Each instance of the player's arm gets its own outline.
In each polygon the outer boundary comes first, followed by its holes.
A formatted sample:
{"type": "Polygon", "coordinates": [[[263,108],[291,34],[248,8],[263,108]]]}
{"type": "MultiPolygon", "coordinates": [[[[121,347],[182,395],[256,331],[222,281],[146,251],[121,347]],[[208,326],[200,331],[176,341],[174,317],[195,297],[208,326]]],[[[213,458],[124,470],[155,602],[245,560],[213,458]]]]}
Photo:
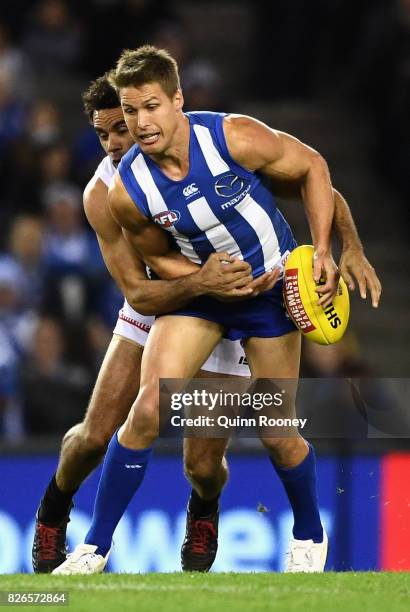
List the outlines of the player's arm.
{"type": "Polygon", "coordinates": [[[180,307],[199,295],[210,294],[222,298],[236,298],[251,297],[272,287],[277,277],[274,272],[264,278],[260,277],[253,282],[249,263],[235,260],[226,253],[216,253],[211,255],[202,267],[192,264],[181,255],[174,257],[173,251],[166,263],[171,275],[175,277],[180,271],[180,277],[167,280],[147,280],[145,273],[145,267],[134,249],[134,243],[141,249],[148,248],[157,253],[153,245],[158,244],[164,258],[168,253],[169,247],[167,235],[158,228],[149,223],[149,233],[145,236],[146,219],[140,215],[133,204],[137,218],[132,218],[132,210],[123,212],[116,197],[115,186],[113,190],[114,208],[128,227],[127,234],[133,237],[140,235],[140,240],[129,241],[125,239],[123,228],[112,215],[108,200],[107,187],[100,181],[89,184],[85,192],[84,202],[88,220],[96,232],[105,262],[111,274],[132,307],[145,315],[165,313],[180,307]],[[141,228],[137,229],[138,217],[142,217],[141,228]],[[225,261],[231,262],[229,266],[225,265],[225,261]]]}
{"type": "Polygon", "coordinates": [[[331,253],[331,230],[334,211],[334,202],[331,182],[327,164],[320,154],[290,135],[273,130],[264,124],[250,117],[231,115],[224,120],[224,130],[228,148],[232,157],[241,165],[251,171],[258,171],[274,179],[300,183],[303,200],[315,249],[314,268],[314,278],[317,282],[322,274],[326,279],[326,283],[317,291],[321,293],[320,304],[328,305],[337,291],[338,270],[331,253]]]}
{"type": "Polygon", "coordinates": [[[150,220],[141,214],[127,192],[117,172],[109,189],[108,200],[109,209],[117,222],[123,228],[123,232],[128,242],[150,268],[162,279],[172,279],[187,275],[197,274],[201,278],[202,288],[202,294],[208,294],[221,299],[242,299],[246,297],[253,297],[272,288],[278,279],[278,269],[265,273],[256,279],[252,279],[250,264],[232,257],[227,253],[216,253],[211,255],[202,267],[191,262],[179,252],[172,248],[169,241],[168,233],[158,227],[150,220]]]}
{"type": "Polygon", "coordinates": [[[373,307],[377,308],[379,303],[382,287],[375,270],[368,260],[365,255],[363,246],[361,241],[348,204],[343,196],[336,190],[334,190],[335,204],[335,213],[333,222],[333,226],[340,240],[342,247],[342,251],[339,264],[340,273],[348,285],[350,290],[355,290],[355,281],[357,282],[362,299],[366,299],[368,289],[370,293],[373,307]]]}
{"type": "Polygon", "coordinates": [[[127,192],[118,173],[117,172],[111,184],[108,195],[108,204],[111,212],[118,225],[122,227],[127,240],[139,257],[161,278],[165,280],[181,277],[198,271],[199,267],[171,247],[167,233],[159,228],[151,221],[141,214],[127,192]]]}
{"type": "Polygon", "coordinates": [[[86,188],[84,194],[84,207],[87,218],[96,233],[102,254],[107,267],[111,275],[131,306],[140,313],[145,315],[162,314],[184,305],[195,297],[211,292],[215,287],[228,295],[236,294],[235,284],[238,279],[225,276],[221,277],[219,262],[215,256],[200,269],[181,278],[170,280],[156,280],[152,281],[147,278],[144,264],[124,237],[122,229],[114,219],[108,207],[107,199],[108,191],[104,183],[100,180],[93,179],[86,188]]]}
{"type": "MultiPolygon", "coordinates": [[[[365,300],[369,289],[373,307],[377,307],[379,303],[382,287],[375,270],[367,258],[348,204],[344,197],[340,192],[333,188],[335,210],[332,228],[336,233],[340,241],[342,249],[339,265],[340,273],[352,291],[356,288],[354,283],[358,284],[361,297],[365,300]]],[[[271,186],[273,193],[279,198],[301,200],[301,186],[297,182],[283,181],[274,181],[271,186]]]]}
{"type": "Polygon", "coordinates": [[[106,266],[117,285],[132,307],[145,315],[162,313],[175,308],[175,303],[182,305],[195,295],[194,283],[175,283],[172,301],[169,292],[165,290],[166,281],[158,281],[152,282],[147,278],[144,264],[125,239],[121,228],[113,218],[107,204],[108,189],[100,179],[93,179],[87,186],[84,192],[84,208],[88,221],[96,233],[99,244],[106,266]]]}

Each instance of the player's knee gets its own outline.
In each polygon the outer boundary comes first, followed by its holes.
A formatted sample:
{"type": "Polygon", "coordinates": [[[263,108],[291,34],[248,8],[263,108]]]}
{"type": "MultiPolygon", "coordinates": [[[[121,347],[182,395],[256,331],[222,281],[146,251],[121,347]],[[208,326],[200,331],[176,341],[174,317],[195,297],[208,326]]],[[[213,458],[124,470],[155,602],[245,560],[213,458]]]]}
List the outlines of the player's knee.
{"type": "Polygon", "coordinates": [[[137,421],[133,423],[132,428],[138,438],[144,440],[145,444],[152,444],[157,438],[159,434],[159,425],[158,416],[157,412],[148,410],[143,412],[145,414],[140,415],[137,421]]]}
{"type": "Polygon", "coordinates": [[[72,427],[67,431],[63,437],[62,445],[64,446],[66,444],[80,435],[83,427],[83,423],[78,423],[72,427]]]}
{"type": "MultiPolygon", "coordinates": [[[[82,423],[71,429],[75,429],[71,436],[72,440],[74,438],[78,445],[81,447],[82,451],[96,456],[105,454],[109,442],[114,432],[91,426],[88,424],[82,423]]],[[[66,435],[70,433],[68,431],[66,435]]]]}
{"type": "Polygon", "coordinates": [[[184,470],[187,477],[191,482],[206,483],[215,479],[222,466],[222,462],[220,457],[195,457],[187,455],[184,459],[184,470]]]}
{"type": "Polygon", "coordinates": [[[140,394],[130,413],[124,426],[124,431],[139,438],[143,438],[148,442],[154,441],[159,436],[159,410],[157,392],[151,392],[151,389],[147,389],[140,394]]]}

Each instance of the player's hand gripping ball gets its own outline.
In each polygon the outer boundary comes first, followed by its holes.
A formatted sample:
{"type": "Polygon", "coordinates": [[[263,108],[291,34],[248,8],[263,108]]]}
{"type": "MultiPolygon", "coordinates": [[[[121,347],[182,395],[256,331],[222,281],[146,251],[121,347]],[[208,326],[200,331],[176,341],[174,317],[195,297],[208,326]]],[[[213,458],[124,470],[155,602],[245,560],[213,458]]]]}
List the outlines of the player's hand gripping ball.
{"type": "Polygon", "coordinates": [[[313,278],[313,261],[314,247],[310,245],[303,245],[293,250],[286,261],[283,288],[285,304],[288,312],[297,327],[308,339],[323,345],[333,344],[339,341],[343,336],[348,324],[350,309],[349,295],[345,281],[340,276],[336,295],[331,304],[326,307],[318,305],[319,296],[316,292],[317,285],[313,278]]]}

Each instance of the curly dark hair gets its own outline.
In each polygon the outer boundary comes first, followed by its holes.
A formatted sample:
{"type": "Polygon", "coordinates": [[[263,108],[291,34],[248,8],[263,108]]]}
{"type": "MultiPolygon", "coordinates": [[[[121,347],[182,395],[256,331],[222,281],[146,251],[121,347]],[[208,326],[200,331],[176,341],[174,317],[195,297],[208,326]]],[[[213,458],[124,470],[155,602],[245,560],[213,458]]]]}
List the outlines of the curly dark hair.
{"type": "Polygon", "coordinates": [[[95,111],[111,108],[117,108],[120,104],[116,91],[109,82],[110,73],[109,72],[91,82],[87,90],[82,94],[82,98],[84,110],[91,124],[93,123],[93,116],[95,111]]]}

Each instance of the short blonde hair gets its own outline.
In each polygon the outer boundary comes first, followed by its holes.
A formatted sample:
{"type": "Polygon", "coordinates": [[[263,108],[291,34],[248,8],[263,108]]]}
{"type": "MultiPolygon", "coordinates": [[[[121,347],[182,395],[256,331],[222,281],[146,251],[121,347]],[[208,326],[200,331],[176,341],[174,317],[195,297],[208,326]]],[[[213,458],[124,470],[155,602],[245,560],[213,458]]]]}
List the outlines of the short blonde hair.
{"type": "Polygon", "coordinates": [[[111,84],[117,91],[123,87],[133,86],[137,87],[147,83],[158,82],[169,98],[172,98],[178,89],[180,89],[180,81],[177,61],[164,49],[159,49],[150,45],[145,45],[134,50],[127,49],[123,51],[114,70],[110,74],[109,80],[111,84]]]}

